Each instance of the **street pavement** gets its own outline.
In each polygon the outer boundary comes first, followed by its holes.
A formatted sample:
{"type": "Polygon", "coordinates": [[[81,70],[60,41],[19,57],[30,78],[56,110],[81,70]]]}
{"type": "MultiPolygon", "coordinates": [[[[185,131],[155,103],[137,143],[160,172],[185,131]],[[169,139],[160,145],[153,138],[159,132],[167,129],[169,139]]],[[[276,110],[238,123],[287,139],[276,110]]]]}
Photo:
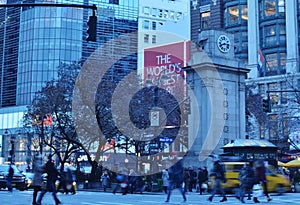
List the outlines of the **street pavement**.
{"type": "MultiPolygon", "coordinates": [[[[183,204],[183,200],[178,190],[174,190],[171,196],[170,203],[165,203],[166,195],[162,193],[154,193],[132,194],[123,195],[119,193],[113,194],[111,192],[89,191],[77,191],[77,195],[66,195],[58,192],[58,196],[62,203],[62,205],[176,205],[180,204],[182,205],[217,204],[227,204],[231,205],[242,204],[233,196],[228,195],[228,201],[220,203],[221,197],[217,196],[213,199],[213,202],[210,202],[206,199],[210,196],[208,194],[200,195],[194,192],[187,192],[187,201],[183,204]]],[[[14,190],[14,192],[10,193],[6,190],[0,190],[0,205],[32,205],[32,191],[20,191],[14,190]]],[[[284,205],[291,204],[300,205],[300,193],[288,193],[281,195],[271,195],[273,200],[268,203],[265,197],[260,197],[261,204],[277,204],[284,205]]],[[[55,204],[51,194],[47,193],[43,200],[42,205],[53,205],[55,204]]],[[[253,200],[244,200],[247,202],[244,204],[254,204],[253,200]]]]}

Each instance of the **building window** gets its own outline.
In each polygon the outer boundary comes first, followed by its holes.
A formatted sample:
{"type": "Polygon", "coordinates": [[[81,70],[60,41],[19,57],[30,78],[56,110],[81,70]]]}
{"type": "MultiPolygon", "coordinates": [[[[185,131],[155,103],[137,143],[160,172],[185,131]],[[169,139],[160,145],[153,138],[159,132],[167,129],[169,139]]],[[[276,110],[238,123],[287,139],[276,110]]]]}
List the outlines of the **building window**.
{"type": "Polygon", "coordinates": [[[144,43],[149,43],[149,34],[144,34],[144,43]]]}
{"type": "MultiPolygon", "coordinates": [[[[269,94],[271,105],[272,106],[274,104],[278,104],[278,102],[279,98],[278,100],[279,93],[275,92],[270,92],[269,94]]],[[[278,89],[278,84],[276,83],[269,83],[268,86],[269,91],[277,91],[278,89]]]]}
{"type": "Polygon", "coordinates": [[[119,4],[119,0],[109,0],[109,3],[112,4],[117,4],[118,5],[119,4]]]}
{"type": "Polygon", "coordinates": [[[282,53],[278,54],[280,55],[280,74],[285,74],[286,72],[286,53],[282,53]]]}
{"type": "Polygon", "coordinates": [[[150,13],[150,8],[149,7],[145,7],[143,8],[143,12],[145,15],[149,15],[150,13]]]}
{"type": "Polygon", "coordinates": [[[229,20],[228,24],[230,25],[237,24],[238,22],[239,13],[238,6],[231,6],[233,7],[228,7],[229,20]]]}
{"type": "Polygon", "coordinates": [[[274,140],[278,139],[278,115],[274,114],[273,115],[269,115],[270,121],[269,137],[270,141],[272,138],[273,140],[276,139],[274,140]]]}
{"type": "MultiPolygon", "coordinates": [[[[287,92],[282,92],[281,95],[281,104],[286,104],[287,102],[287,92]]],[[[281,90],[287,90],[286,82],[281,82],[281,90]]]]}
{"type": "Polygon", "coordinates": [[[276,0],[265,0],[264,4],[265,10],[265,16],[272,16],[276,14],[276,0]]]}
{"type": "Polygon", "coordinates": [[[265,44],[265,46],[269,47],[272,46],[276,45],[277,44],[276,31],[276,25],[269,25],[271,26],[266,26],[264,30],[264,36],[263,40],[265,44]]]}
{"type": "Polygon", "coordinates": [[[285,13],[285,0],[278,0],[278,9],[279,13],[285,13]]]}
{"type": "Polygon", "coordinates": [[[204,29],[209,28],[210,26],[210,20],[209,22],[210,16],[210,12],[203,12],[205,13],[201,13],[201,28],[204,29]]]}
{"type": "Polygon", "coordinates": [[[156,17],[158,12],[156,8],[152,8],[151,11],[151,15],[155,17],[156,17]]]}
{"type": "Polygon", "coordinates": [[[248,20],[248,9],[247,5],[241,5],[241,15],[242,21],[243,21],[247,22],[248,20]]]}
{"type": "Polygon", "coordinates": [[[267,64],[265,65],[267,65],[266,68],[267,66],[266,73],[267,71],[266,75],[268,76],[273,75],[277,75],[278,61],[277,57],[277,53],[273,53],[271,54],[267,54],[266,57],[267,64]]]}
{"type": "Polygon", "coordinates": [[[143,28],[148,30],[149,28],[149,21],[148,20],[144,20],[143,23],[143,28]]]}
{"type": "Polygon", "coordinates": [[[156,44],[156,39],[157,41],[156,36],[156,35],[152,35],[152,44],[156,44]]]}
{"type": "Polygon", "coordinates": [[[156,30],[156,24],[157,24],[154,20],[152,23],[152,30],[156,30]]]}

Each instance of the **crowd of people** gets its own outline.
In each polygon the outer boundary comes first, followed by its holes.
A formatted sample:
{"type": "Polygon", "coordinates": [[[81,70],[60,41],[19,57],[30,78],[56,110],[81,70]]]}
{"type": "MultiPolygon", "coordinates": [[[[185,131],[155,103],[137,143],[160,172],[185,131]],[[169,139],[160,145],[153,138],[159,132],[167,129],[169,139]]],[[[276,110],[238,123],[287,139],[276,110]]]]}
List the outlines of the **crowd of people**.
{"type": "MultiPolygon", "coordinates": [[[[162,191],[167,195],[166,202],[170,201],[173,189],[178,189],[182,195],[184,203],[187,200],[186,193],[195,191],[203,195],[204,193],[209,194],[208,201],[212,202],[216,194],[219,193],[221,197],[220,203],[227,201],[225,190],[223,188],[222,183],[226,183],[226,170],[222,161],[218,160],[214,161],[212,169],[208,170],[206,166],[200,167],[196,170],[191,168],[183,168],[183,161],[174,157],[171,166],[159,173],[160,186],[162,191]],[[213,187],[208,186],[210,176],[214,179],[213,187]]],[[[36,156],[34,160],[33,167],[34,177],[32,181],[33,189],[33,196],[32,205],[41,205],[44,195],[48,192],[52,193],[53,198],[56,205],[61,204],[56,194],[58,189],[62,189],[67,193],[77,193],[73,186],[70,186],[74,180],[71,170],[61,173],[57,170],[50,155],[47,162],[43,165],[41,156],[36,156]],[[45,187],[42,175],[45,173],[48,175],[45,187]],[[60,185],[56,187],[55,182],[60,178],[60,185]]],[[[245,195],[249,201],[252,197],[254,203],[260,202],[256,193],[256,187],[260,186],[268,202],[272,200],[268,192],[268,186],[266,176],[266,167],[263,160],[255,160],[257,161],[246,162],[243,167],[239,172],[238,180],[240,181],[239,191],[236,197],[241,203],[245,203],[245,195]]],[[[108,170],[104,170],[99,180],[105,193],[112,183],[116,184],[112,189],[112,193],[115,194],[120,190],[122,195],[138,193],[143,193],[148,186],[153,180],[150,175],[140,176],[136,173],[134,169],[123,169],[116,173],[111,172],[108,170]]],[[[10,166],[7,185],[9,191],[12,191],[11,180],[13,174],[13,170],[10,166]]],[[[300,173],[294,173],[294,177],[300,178],[300,173]]]]}

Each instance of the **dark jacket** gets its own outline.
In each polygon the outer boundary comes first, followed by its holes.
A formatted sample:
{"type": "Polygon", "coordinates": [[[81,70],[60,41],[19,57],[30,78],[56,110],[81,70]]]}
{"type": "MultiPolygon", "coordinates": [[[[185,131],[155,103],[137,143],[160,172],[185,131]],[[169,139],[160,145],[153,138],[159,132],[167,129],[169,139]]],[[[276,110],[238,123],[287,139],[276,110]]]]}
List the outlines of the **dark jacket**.
{"type": "Polygon", "coordinates": [[[213,170],[212,171],[211,176],[215,176],[216,179],[219,179],[225,182],[226,181],[225,174],[225,168],[223,164],[221,163],[223,162],[218,161],[217,160],[214,164],[213,170]]]}
{"type": "Polygon", "coordinates": [[[183,183],[184,179],[184,171],[183,164],[182,160],[180,160],[177,162],[172,166],[168,169],[169,175],[169,180],[175,183],[179,183],[177,184],[183,183]]]}

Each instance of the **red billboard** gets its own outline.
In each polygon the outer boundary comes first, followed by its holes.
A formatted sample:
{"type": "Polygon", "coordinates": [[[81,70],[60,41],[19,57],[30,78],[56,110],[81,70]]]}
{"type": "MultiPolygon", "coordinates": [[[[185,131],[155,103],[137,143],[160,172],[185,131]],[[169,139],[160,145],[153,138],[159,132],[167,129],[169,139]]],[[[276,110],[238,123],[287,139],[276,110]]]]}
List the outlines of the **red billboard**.
{"type": "Polygon", "coordinates": [[[144,49],[144,82],[151,80],[152,84],[158,86],[162,87],[169,91],[172,94],[177,93],[183,93],[187,90],[185,89],[186,81],[186,74],[183,70],[183,67],[187,66],[187,63],[190,57],[190,41],[181,41],[183,42],[174,43],[161,46],[144,49]],[[163,75],[167,76],[167,79],[164,81],[161,80],[163,75]]]}

